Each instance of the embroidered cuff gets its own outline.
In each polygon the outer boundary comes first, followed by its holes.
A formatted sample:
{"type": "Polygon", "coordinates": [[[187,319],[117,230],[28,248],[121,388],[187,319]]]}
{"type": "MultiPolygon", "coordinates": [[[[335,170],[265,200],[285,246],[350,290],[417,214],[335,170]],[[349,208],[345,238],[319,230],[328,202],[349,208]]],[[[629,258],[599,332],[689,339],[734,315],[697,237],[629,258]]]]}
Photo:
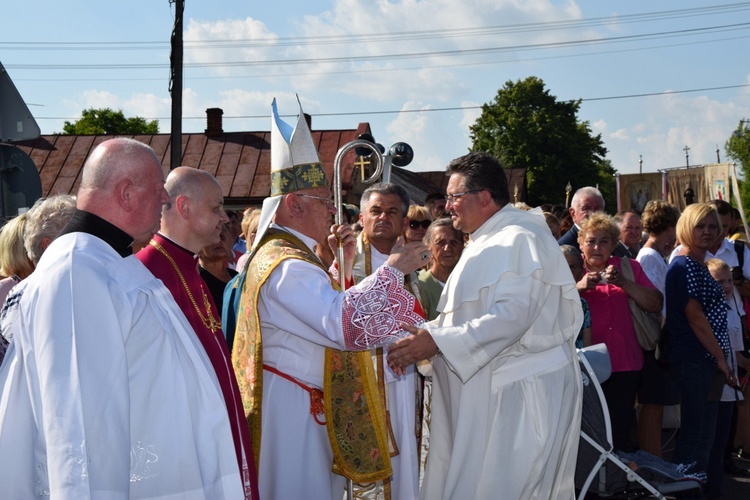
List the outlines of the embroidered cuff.
{"type": "Polygon", "coordinates": [[[416,298],[403,287],[404,275],[394,268],[384,265],[357,285],[346,291],[342,307],[342,329],[346,350],[361,350],[384,346],[409,334],[399,327],[400,322],[418,326],[424,319],[414,312],[416,298]]]}

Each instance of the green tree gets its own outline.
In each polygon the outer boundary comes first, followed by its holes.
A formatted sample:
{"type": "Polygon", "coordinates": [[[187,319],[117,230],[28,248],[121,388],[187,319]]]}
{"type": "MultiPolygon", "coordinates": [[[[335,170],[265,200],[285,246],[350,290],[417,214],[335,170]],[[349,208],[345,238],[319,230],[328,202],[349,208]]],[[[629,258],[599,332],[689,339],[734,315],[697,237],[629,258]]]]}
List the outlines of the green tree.
{"type": "Polygon", "coordinates": [[[529,77],[524,80],[509,81],[500,89],[492,102],[482,106],[482,114],[470,128],[473,151],[484,151],[495,155],[504,167],[522,167],[526,169],[527,191],[527,204],[536,205],[544,203],[561,204],[565,203],[565,185],[570,181],[573,191],[584,186],[598,186],[604,195],[607,207],[615,207],[614,169],[609,161],[604,158],[607,152],[599,135],[594,136],[587,122],[578,122],[577,114],[581,101],[559,101],[546,89],[543,81],[536,77],[529,77]]]}
{"type": "Polygon", "coordinates": [[[159,132],[158,121],[154,120],[149,122],[143,118],[139,117],[126,118],[121,110],[115,111],[109,108],[103,108],[99,109],[91,108],[83,111],[80,119],[74,122],[64,121],[63,134],[74,135],[124,135],[147,134],[155,134],[159,132]]]}
{"type": "Polygon", "coordinates": [[[740,183],[740,194],[744,208],[747,210],[750,206],[750,174],[750,121],[742,119],[739,123],[737,128],[732,134],[725,144],[725,150],[728,157],[739,165],[745,181],[740,183]]]}

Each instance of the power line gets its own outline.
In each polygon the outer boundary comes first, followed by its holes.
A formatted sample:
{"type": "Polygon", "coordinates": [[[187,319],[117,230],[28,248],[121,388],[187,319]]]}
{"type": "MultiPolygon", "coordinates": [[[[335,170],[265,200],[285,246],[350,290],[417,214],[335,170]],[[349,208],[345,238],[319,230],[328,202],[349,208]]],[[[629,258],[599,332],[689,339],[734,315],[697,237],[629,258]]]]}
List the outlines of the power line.
{"type": "MultiPolygon", "coordinates": [[[[193,41],[185,40],[186,47],[197,48],[237,48],[274,47],[294,45],[317,45],[388,42],[408,40],[444,39],[479,36],[492,36],[507,34],[577,29],[589,27],[671,20],[692,17],[734,13],[750,9],[750,2],[737,3],[702,7],[570,20],[510,24],[497,26],[410,31],[406,32],[356,33],[337,35],[274,37],[251,39],[224,39],[193,41]]],[[[45,51],[64,50],[162,50],[170,48],[167,40],[153,40],[151,41],[112,41],[108,42],[68,41],[41,42],[37,41],[0,41],[0,47],[10,50],[41,50],[45,51]]]]}
{"type": "MultiPolygon", "coordinates": [[[[352,55],[321,58],[282,59],[253,61],[226,61],[220,62],[186,63],[185,68],[253,67],[306,64],[316,64],[405,59],[480,55],[501,52],[519,52],[531,50],[566,48],[599,44],[618,43],[686,36],[728,31],[743,30],[750,27],[750,22],[676,30],[643,34],[564,41],[479,48],[475,49],[462,49],[393,54],[379,54],[358,56],[352,55]]],[[[131,64],[6,64],[7,69],[79,70],[144,69],[163,69],[170,66],[165,63],[135,63],[131,64]]]]}
{"type": "MultiPolygon", "coordinates": [[[[360,69],[349,69],[338,71],[310,71],[277,73],[271,76],[279,77],[321,76],[395,72],[408,71],[418,71],[426,69],[432,69],[492,65],[547,60],[552,60],[624,53],[669,48],[746,39],[749,35],[732,37],[716,38],[708,40],[655,45],[625,49],[589,52],[581,54],[568,54],[549,56],[517,58],[510,59],[453,63],[397,67],[360,69]]],[[[82,81],[86,82],[101,81],[164,81],[163,76],[153,78],[15,78],[14,81],[31,81],[42,82],[46,81],[63,82],[71,82],[82,81]]],[[[212,80],[227,80],[267,78],[272,75],[264,74],[248,75],[194,76],[184,78],[189,81],[212,80]]]]}
{"type": "MultiPolygon", "coordinates": [[[[464,106],[433,108],[365,111],[347,112],[315,113],[314,117],[327,117],[369,115],[379,115],[409,113],[425,113],[482,109],[483,105],[476,106],[464,106]]],[[[660,96],[665,95],[716,91],[750,87],[750,84],[731,85],[667,91],[601,97],[581,98],[581,102],[590,102],[614,100],[660,96]]],[[[268,115],[243,115],[233,116],[223,115],[223,120],[240,119],[268,119],[268,115]]],[[[34,117],[38,120],[76,120],[81,117],[34,117]]],[[[183,120],[205,120],[205,116],[182,117],[183,120]]],[[[171,117],[143,117],[147,120],[166,120],[171,117]]],[[[573,102],[578,100],[567,100],[561,102],[573,102]]],[[[294,115],[280,115],[285,117],[294,115]]]]}

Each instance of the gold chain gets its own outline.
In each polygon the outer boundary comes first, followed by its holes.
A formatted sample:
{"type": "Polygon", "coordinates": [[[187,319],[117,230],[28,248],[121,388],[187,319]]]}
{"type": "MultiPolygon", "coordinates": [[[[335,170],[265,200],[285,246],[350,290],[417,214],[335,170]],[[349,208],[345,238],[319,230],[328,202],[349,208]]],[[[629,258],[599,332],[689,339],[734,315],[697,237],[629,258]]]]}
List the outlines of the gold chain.
{"type": "Polygon", "coordinates": [[[152,246],[163,255],[164,255],[173,267],[177,274],[191,302],[198,314],[204,326],[209,329],[212,333],[216,333],[216,331],[221,329],[221,322],[214,317],[208,297],[201,284],[201,290],[204,306],[207,312],[208,317],[204,316],[201,311],[192,294],[186,281],[177,264],[165,249],[153,239],[148,243],[152,246]]]}

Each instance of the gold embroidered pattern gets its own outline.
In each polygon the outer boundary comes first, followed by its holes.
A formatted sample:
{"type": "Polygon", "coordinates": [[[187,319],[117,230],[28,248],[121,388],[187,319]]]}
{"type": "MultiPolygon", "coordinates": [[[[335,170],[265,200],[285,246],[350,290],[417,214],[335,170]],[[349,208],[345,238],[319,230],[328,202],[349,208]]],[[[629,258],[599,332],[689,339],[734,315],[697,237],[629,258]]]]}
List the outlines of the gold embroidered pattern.
{"type": "MultiPolygon", "coordinates": [[[[378,404],[377,389],[372,363],[368,351],[357,353],[326,349],[324,398],[327,430],[334,454],[334,470],[356,480],[373,480],[390,476],[392,472],[389,460],[383,408],[378,404]]],[[[238,316],[237,330],[232,358],[239,385],[249,429],[253,437],[253,446],[257,464],[261,443],[261,417],[263,362],[260,322],[257,307],[260,290],[276,266],[286,259],[300,259],[322,268],[321,263],[300,240],[287,232],[270,229],[250,258],[238,316]]],[[[332,278],[332,287],[339,288],[332,278]]]]}
{"type": "Polygon", "coordinates": [[[186,281],[177,264],[167,251],[160,244],[152,239],[149,243],[168,260],[176,272],[183,286],[203,325],[213,333],[221,329],[221,322],[213,314],[211,306],[207,295],[201,283],[201,290],[203,302],[207,314],[205,317],[192,294],[186,281]]]}
{"type": "Polygon", "coordinates": [[[285,194],[304,189],[309,189],[321,187],[329,187],[329,183],[324,169],[322,163],[309,163],[305,164],[295,165],[289,168],[271,172],[271,196],[285,194]]]}

